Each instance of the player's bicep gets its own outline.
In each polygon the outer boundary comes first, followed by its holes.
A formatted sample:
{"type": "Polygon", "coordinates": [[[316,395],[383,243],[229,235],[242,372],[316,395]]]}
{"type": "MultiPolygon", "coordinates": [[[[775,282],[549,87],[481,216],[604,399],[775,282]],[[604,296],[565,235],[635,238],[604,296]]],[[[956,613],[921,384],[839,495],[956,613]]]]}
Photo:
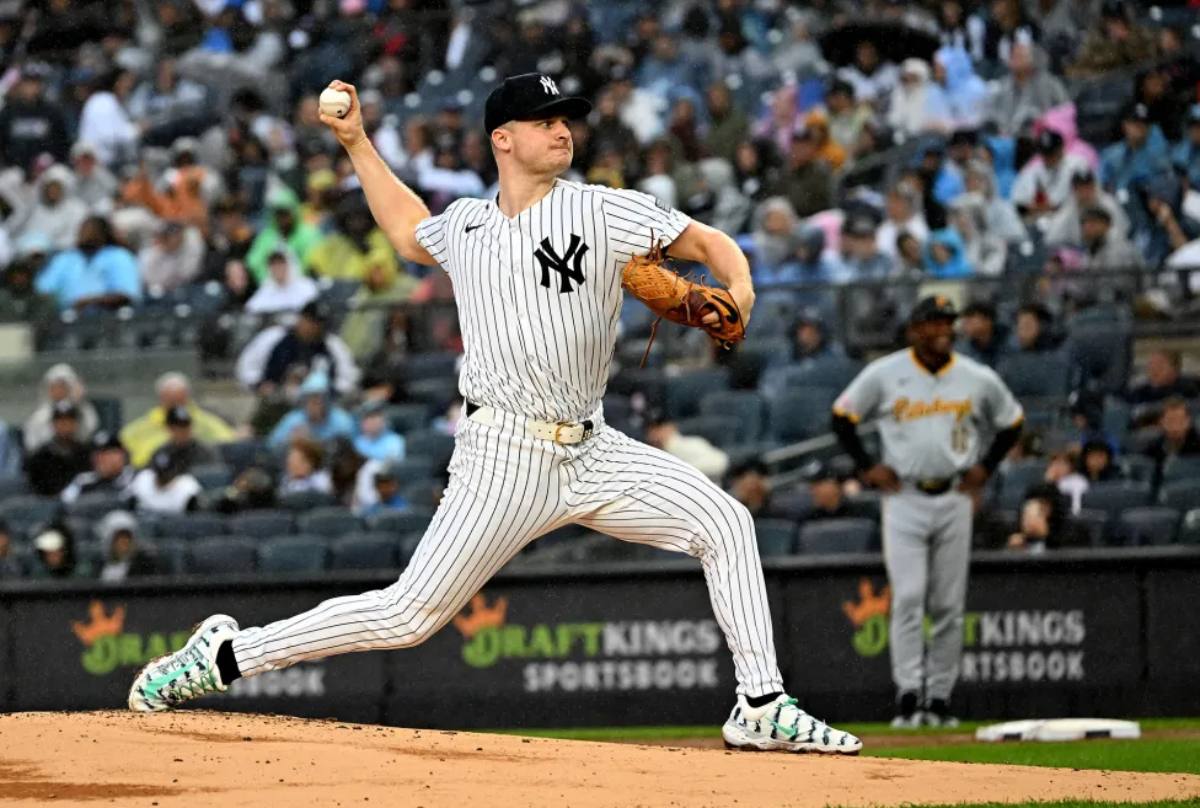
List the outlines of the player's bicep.
{"type": "Polygon", "coordinates": [[[834,414],[855,422],[872,417],[882,402],[882,387],[878,374],[868,367],[862,371],[834,402],[833,409],[834,414]]]}
{"type": "Polygon", "coordinates": [[[385,234],[395,251],[405,260],[428,266],[434,266],[440,263],[421,242],[418,236],[419,228],[411,228],[406,227],[385,234]]]}

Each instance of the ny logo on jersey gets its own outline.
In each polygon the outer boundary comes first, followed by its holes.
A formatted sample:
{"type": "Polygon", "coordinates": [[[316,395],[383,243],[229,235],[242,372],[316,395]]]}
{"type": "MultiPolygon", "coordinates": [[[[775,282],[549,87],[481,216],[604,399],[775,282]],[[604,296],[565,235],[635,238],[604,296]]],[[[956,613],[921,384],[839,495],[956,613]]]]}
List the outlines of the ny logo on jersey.
{"type": "Polygon", "coordinates": [[[582,284],[586,280],[582,268],[582,261],[589,248],[577,234],[571,234],[569,244],[565,253],[560,258],[547,237],[543,239],[534,254],[541,266],[541,275],[540,284],[549,289],[551,270],[559,273],[561,282],[559,293],[568,293],[574,290],[571,283],[582,284]]]}
{"type": "Polygon", "coordinates": [[[551,95],[559,95],[559,91],[553,79],[548,76],[541,76],[540,82],[546,94],[551,95]]]}

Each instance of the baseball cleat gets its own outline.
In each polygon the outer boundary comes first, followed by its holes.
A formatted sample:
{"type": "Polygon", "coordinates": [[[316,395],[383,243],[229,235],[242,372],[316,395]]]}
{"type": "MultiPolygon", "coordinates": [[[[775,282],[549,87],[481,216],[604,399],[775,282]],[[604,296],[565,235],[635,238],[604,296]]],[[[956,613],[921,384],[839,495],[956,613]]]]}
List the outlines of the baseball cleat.
{"type": "Polygon", "coordinates": [[[855,755],[862,749],[862,743],[856,736],[833,728],[799,708],[796,699],[783,694],[774,701],[759,708],[750,708],[744,696],[739,695],[737,704],[721,730],[727,748],[752,751],[787,751],[855,755]]]}
{"type": "Polygon", "coordinates": [[[209,693],[226,691],[228,687],[221,681],[216,659],[218,650],[222,643],[233,638],[238,633],[238,625],[234,619],[226,615],[213,615],[201,623],[180,650],[153,660],[140,671],[130,690],[128,704],[132,711],[146,712],[167,710],[187,701],[209,693]]]}
{"type": "Polygon", "coordinates": [[[959,721],[950,711],[948,700],[942,699],[931,699],[928,704],[923,714],[924,726],[942,728],[955,728],[959,726],[959,721]]]}
{"type": "Polygon", "coordinates": [[[897,713],[889,725],[894,729],[914,729],[923,726],[923,714],[918,709],[918,695],[913,692],[905,692],[900,695],[897,701],[897,713]]]}

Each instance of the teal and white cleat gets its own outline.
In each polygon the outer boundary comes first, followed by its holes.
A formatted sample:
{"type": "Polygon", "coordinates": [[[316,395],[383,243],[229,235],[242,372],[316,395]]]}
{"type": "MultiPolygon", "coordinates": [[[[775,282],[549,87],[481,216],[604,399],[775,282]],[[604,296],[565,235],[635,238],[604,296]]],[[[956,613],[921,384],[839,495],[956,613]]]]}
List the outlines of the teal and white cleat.
{"type": "Polygon", "coordinates": [[[128,700],[129,708],[134,711],[147,712],[167,710],[187,701],[209,693],[227,691],[227,686],[221,681],[216,659],[218,650],[222,643],[235,637],[239,629],[235,619],[226,615],[213,615],[200,624],[180,651],[154,659],[140,671],[131,688],[128,700]]]}
{"type": "Polygon", "coordinates": [[[833,728],[799,708],[796,699],[783,694],[771,703],[758,708],[749,707],[744,696],[738,696],[738,702],[721,730],[727,748],[740,750],[804,752],[855,755],[862,749],[862,742],[856,736],[833,728]]]}

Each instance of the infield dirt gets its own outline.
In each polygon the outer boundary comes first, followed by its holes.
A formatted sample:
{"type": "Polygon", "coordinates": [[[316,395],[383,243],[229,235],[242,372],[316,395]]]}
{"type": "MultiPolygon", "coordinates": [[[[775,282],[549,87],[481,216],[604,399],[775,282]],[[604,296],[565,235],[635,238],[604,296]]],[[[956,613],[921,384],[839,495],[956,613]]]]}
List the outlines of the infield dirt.
{"type": "Polygon", "coordinates": [[[526,738],[516,736],[406,729],[279,717],[199,711],[183,712],[142,716],[124,712],[11,714],[0,716],[0,806],[66,805],[175,806],[331,806],[372,805],[416,807],[521,806],[771,806],[877,805],[1074,798],[1113,801],[1200,798],[1200,776],[1091,771],[865,758],[842,758],[526,738]]]}

